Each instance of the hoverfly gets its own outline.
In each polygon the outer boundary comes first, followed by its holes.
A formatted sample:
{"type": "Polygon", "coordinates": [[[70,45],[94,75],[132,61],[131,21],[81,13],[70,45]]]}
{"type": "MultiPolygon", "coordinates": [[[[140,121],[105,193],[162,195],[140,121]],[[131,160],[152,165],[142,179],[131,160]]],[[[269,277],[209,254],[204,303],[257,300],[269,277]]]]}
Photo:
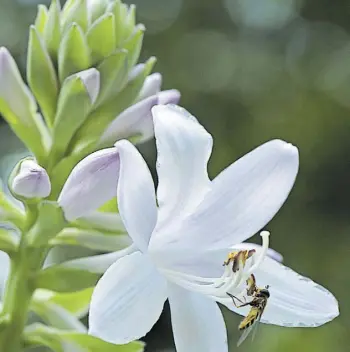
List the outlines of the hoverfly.
{"type": "Polygon", "coordinates": [[[238,328],[242,333],[237,343],[237,346],[240,346],[250,333],[253,333],[252,338],[254,338],[258,325],[261,319],[263,313],[267,304],[268,298],[270,297],[269,286],[267,286],[264,288],[258,288],[256,285],[256,281],[253,273],[247,280],[247,295],[253,297],[250,302],[244,302],[239,299],[231,294],[227,293],[232,299],[234,304],[238,308],[246,306],[252,306],[247,316],[240,323],[238,328]],[[235,300],[238,300],[241,304],[237,306],[235,300]]]}

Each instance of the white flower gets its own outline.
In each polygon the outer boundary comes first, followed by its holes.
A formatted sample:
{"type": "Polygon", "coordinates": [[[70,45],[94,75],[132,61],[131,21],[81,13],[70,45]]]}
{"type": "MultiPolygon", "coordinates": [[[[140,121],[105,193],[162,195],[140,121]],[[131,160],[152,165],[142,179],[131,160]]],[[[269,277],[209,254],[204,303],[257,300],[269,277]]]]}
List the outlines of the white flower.
{"type": "Polygon", "coordinates": [[[40,166],[33,160],[28,159],[21,162],[17,175],[13,178],[11,188],[14,193],[25,198],[44,198],[50,195],[51,189],[51,185],[49,177],[45,169],[40,166]]]}
{"type": "Polygon", "coordinates": [[[270,285],[270,297],[262,321],[266,323],[288,326],[316,326],[326,323],[338,315],[337,301],[327,290],[265,255],[268,245],[268,233],[263,231],[263,245],[242,266],[242,260],[235,273],[230,266],[222,266],[232,248],[242,249],[246,247],[241,242],[249,238],[269,222],[285,201],[294,183],[298,168],[298,152],[295,147],[280,140],[273,140],[257,148],[228,167],[211,182],[208,177],[207,164],[212,148],[212,138],[198,122],[184,110],[169,106],[156,106],[153,110],[158,156],[157,169],[159,180],[157,192],[158,208],[151,175],[142,158],[133,145],[123,141],[123,150],[129,154],[120,164],[117,192],[119,210],[125,226],[138,250],[118,260],[110,266],[95,288],[90,308],[89,321],[89,333],[110,342],[122,344],[142,337],[150,330],[161,314],[164,302],[169,299],[175,343],[178,352],[227,352],[227,340],[225,324],[220,310],[216,302],[220,302],[240,314],[246,314],[248,307],[236,309],[227,292],[238,295],[246,292],[246,280],[253,271],[259,287],[270,285]]]}

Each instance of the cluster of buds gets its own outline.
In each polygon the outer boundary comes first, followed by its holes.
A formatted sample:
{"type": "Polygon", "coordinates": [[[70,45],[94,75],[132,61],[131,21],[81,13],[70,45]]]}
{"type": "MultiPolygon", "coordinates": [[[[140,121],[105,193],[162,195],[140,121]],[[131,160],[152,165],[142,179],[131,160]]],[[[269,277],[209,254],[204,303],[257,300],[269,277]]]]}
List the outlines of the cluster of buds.
{"type": "Polygon", "coordinates": [[[56,195],[69,173],[77,162],[90,153],[104,147],[113,145],[118,139],[129,139],[135,143],[143,142],[153,136],[153,127],[150,109],[156,104],[177,103],[180,97],[178,90],[161,91],[162,76],[158,73],[150,74],[156,59],[152,57],[144,63],[138,63],[145,27],[141,24],[136,24],[134,5],[128,6],[118,1],[68,0],[62,9],[58,0],[53,0],[49,8],[40,4],[35,22],[30,28],[27,63],[27,79],[29,88],[24,83],[16,64],[7,49],[0,48],[0,112],[15,132],[50,175],[60,174],[56,195]]]}

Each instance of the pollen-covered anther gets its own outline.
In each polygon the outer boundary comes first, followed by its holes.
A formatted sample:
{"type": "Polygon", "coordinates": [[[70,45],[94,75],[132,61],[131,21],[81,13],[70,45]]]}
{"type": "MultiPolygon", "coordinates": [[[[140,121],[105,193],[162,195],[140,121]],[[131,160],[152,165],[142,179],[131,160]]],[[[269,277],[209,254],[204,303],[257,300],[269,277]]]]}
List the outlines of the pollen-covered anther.
{"type": "Polygon", "coordinates": [[[246,250],[236,251],[230,252],[227,258],[228,259],[224,261],[223,266],[228,266],[232,261],[232,270],[234,273],[238,271],[240,266],[244,267],[247,260],[248,259],[254,255],[255,251],[254,249],[251,250],[246,250]]]}

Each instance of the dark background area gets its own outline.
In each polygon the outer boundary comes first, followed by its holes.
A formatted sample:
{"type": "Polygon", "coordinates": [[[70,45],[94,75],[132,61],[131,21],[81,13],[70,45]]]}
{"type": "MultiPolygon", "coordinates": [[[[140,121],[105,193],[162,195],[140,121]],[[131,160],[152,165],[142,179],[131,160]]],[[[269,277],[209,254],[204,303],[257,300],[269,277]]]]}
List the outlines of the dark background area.
{"type": "MultiPolygon", "coordinates": [[[[300,151],[300,170],[296,185],[287,203],[268,227],[271,232],[271,246],[283,254],[286,265],[322,284],[333,292],[340,302],[341,315],[333,322],[316,329],[297,329],[262,326],[255,341],[243,344],[240,351],[279,352],[303,351],[318,352],[344,352],[349,350],[350,342],[350,220],[350,29],[350,2],[338,0],[162,0],[137,0],[138,20],[147,26],[142,58],[154,55],[159,59],[155,69],[163,74],[165,88],[178,88],[183,96],[181,104],[200,120],[214,138],[214,149],[209,168],[212,177],[240,156],[269,139],[280,138],[296,144],[300,151]]],[[[28,26],[34,21],[38,0],[0,0],[0,44],[9,48],[24,73],[27,33],[28,26]]],[[[171,329],[167,308],[161,319],[147,337],[149,352],[173,351],[171,329]]],[[[0,132],[1,169],[4,174],[24,150],[2,121],[0,132]]],[[[236,350],[237,328],[240,318],[225,310],[231,352],[236,350]]],[[[155,155],[154,141],[140,147],[150,165],[154,165],[155,155]]]]}

